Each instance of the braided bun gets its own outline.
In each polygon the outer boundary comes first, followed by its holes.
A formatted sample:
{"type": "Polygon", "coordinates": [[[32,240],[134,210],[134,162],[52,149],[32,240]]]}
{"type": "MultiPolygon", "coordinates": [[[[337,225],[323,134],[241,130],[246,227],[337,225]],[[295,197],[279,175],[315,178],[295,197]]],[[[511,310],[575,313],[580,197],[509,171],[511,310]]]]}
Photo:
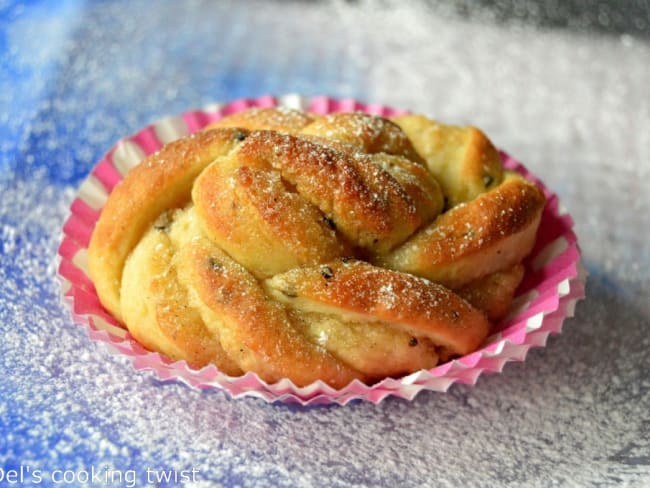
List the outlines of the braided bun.
{"type": "Polygon", "coordinates": [[[491,324],[505,316],[523,275],[522,259],[531,251],[545,201],[543,194],[533,183],[502,169],[498,152],[478,129],[446,126],[420,116],[404,116],[389,120],[359,113],[341,113],[324,117],[288,109],[252,109],[226,117],[203,131],[171,143],[137,165],[113,191],[97,223],[89,247],[89,267],[100,301],[144,346],[197,367],[212,363],[229,376],[252,371],[269,383],[287,378],[300,387],[320,379],[338,389],[356,379],[367,383],[420,370],[477,349],[490,332],[491,324]]]}

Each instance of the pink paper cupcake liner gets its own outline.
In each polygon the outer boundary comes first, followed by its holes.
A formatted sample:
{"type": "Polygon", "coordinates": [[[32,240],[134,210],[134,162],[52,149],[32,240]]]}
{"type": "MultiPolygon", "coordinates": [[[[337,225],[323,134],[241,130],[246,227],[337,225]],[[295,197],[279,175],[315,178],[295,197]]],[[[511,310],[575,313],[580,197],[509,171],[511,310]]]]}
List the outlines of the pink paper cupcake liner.
{"type": "Polygon", "coordinates": [[[282,402],[312,405],[336,403],[345,404],[358,398],[376,403],[391,395],[410,400],[423,390],[445,391],[456,382],[474,384],[483,372],[500,372],[508,361],[523,361],[530,347],[543,347],[549,335],[560,333],[565,318],[573,316],[575,303],[584,297],[585,272],[580,262],[580,254],[570,215],[562,208],[556,195],[522,165],[502,151],[505,167],[515,170],[538,184],[546,194],[547,204],[542,217],[537,241],[532,253],[525,261],[526,274],[516,296],[510,315],[499,324],[480,350],[426,371],[422,370],[400,378],[388,378],[370,386],[356,381],[337,391],[319,380],[305,387],[296,387],[288,378],[270,385],[253,373],[231,378],[210,365],[198,370],[190,368],[185,361],[173,361],[159,353],[148,351],[135,340],[122,325],[103,309],[87,272],[87,249],[92,231],[109,194],[129,169],[170,141],[197,131],[228,114],[249,108],[283,106],[324,114],[343,111],[359,111],[382,116],[392,116],[407,112],[375,104],[365,104],[349,99],[338,100],[323,96],[305,97],[298,95],[286,95],[279,97],[266,96],[255,99],[243,99],[224,104],[218,103],[174,117],[167,117],[116,143],[82,183],[63,228],[63,237],[58,252],[60,260],[58,271],[64,300],[71,310],[74,321],[87,329],[90,338],[107,346],[110,351],[130,357],[136,370],[151,370],[161,380],[177,380],[199,389],[222,389],[233,397],[252,396],[271,402],[282,402]]]}

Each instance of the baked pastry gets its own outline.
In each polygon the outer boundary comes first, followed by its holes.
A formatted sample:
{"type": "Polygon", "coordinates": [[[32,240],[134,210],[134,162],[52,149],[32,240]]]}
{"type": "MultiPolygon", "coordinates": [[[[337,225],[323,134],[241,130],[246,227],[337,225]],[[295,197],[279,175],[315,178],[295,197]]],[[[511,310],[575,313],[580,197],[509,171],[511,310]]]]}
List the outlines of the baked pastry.
{"type": "Polygon", "coordinates": [[[112,192],[95,227],[89,247],[89,270],[102,304],[144,346],[197,368],[212,363],[229,376],[252,371],[269,383],[287,378],[300,387],[319,379],[338,389],[356,379],[367,383],[428,368],[477,349],[490,333],[491,324],[505,316],[523,275],[522,261],[532,248],[546,198],[536,185],[502,168],[499,153],[480,130],[443,125],[421,116],[400,116],[391,120],[359,113],[340,113],[324,117],[289,109],[252,109],[225,117],[203,131],[171,143],[136,166],[112,192]]]}

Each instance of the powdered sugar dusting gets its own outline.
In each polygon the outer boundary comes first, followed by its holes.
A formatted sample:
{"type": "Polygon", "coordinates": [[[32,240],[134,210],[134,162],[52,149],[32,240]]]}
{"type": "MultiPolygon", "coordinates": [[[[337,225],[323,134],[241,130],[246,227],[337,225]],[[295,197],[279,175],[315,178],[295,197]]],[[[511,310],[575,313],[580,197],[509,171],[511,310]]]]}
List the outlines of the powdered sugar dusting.
{"type": "MultiPolygon", "coordinates": [[[[439,486],[648,485],[648,369],[648,262],[646,236],[650,204],[643,185],[648,181],[648,43],[631,35],[601,37],[558,30],[541,30],[518,24],[496,27],[490,1],[474,11],[461,1],[442,10],[472,10],[473,21],[438,15],[435,7],[408,7],[405,2],[363,9],[344,3],[285,2],[280,6],[182,2],[152,9],[148,3],[85,3],[82,16],[75,2],[65,2],[65,18],[79,18],[75,32],[58,48],[46,33],[66,34],[46,15],[14,24],[8,38],[41,41],[37,57],[15,45],[12,53],[27,72],[37,60],[57,58],[65,71],[36,70],[36,82],[15,84],[0,78],[2,103],[11,107],[0,121],[13,135],[2,142],[1,232],[0,355],[0,467],[28,464],[48,470],[97,466],[142,471],[147,467],[201,470],[197,486],[362,486],[422,486],[434,479],[439,486]],[[77,182],[113,141],[159,117],[213,100],[287,91],[287,87],[307,93],[333,93],[380,101],[437,115],[441,120],[476,123],[523,160],[557,192],[575,217],[589,271],[588,301],[578,306],[577,317],[545,349],[532,351],[524,364],[507,366],[502,374],[483,376],[476,387],[456,385],[446,394],[421,393],[413,402],[390,399],[377,406],[363,402],[340,407],[303,409],[268,404],[252,399],[231,400],[218,392],[200,392],[132,370],[126,359],[106,353],[73,324],[58,300],[53,260],[63,222],[77,182]],[[283,53],[290,65],[260,59],[264,52],[283,53]],[[47,176],[35,174],[34,168],[48,163],[47,176]],[[17,109],[12,99],[28,104],[29,111],[17,109]],[[192,26],[191,33],[178,28],[180,21],[192,26]],[[169,57],[183,60],[177,70],[169,57]]],[[[538,1],[517,2],[512,11],[525,11],[536,24],[546,11],[538,1]]],[[[587,15],[617,23],[611,2],[600,2],[587,15]]],[[[558,18],[572,8],[578,2],[565,2],[554,12],[558,18]]]]}

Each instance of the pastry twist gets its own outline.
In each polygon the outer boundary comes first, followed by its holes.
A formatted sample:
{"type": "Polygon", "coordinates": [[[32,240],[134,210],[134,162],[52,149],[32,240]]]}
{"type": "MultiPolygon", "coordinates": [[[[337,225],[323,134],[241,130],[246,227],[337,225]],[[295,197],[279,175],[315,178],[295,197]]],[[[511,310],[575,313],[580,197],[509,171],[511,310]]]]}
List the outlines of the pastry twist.
{"type": "Polygon", "coordinates": [[[319,379],[338,389],[355,379],[370,383],[385,377],[409,373],[475,350],[489,334],[491,321],[502,319],[523,276],[522,259],[531,251],[545,201],[543,193],[531,182],[502,169],[498,153],[480,130],[442,125],[420,116],[403,116],[390,120],[358,113],[343,113],[322,117],[287,109],[253,109],[226,117],[206,130],[168,144],[130,171],[109,197],[95,228],[89,248],[90,272],[102,304],[146,347],[198,367],[211,363],[230,376],[252,371],[270,383],[287,377],[300,387],[319,379]]]}

